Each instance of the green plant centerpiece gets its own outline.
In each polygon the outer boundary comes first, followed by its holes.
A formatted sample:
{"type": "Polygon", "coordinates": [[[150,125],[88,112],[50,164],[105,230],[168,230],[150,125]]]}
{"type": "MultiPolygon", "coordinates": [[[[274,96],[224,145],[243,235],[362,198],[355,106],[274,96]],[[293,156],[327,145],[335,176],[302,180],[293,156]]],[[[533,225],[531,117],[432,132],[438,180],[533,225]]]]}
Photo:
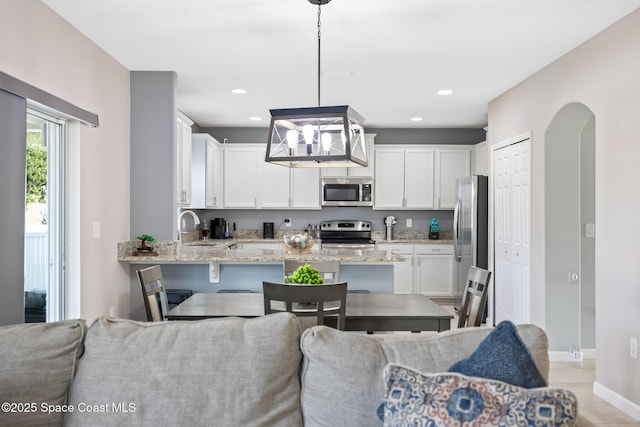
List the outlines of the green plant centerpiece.
{"type": "Polygon", "coordinates": [[[324,279],[319,275],[319,271],[311,266],[310,264],[304,264],[296,269],[290,276],[284,276],[285,282],[289,283],[308,284],[324,284],[324,279]]]}
{"type": "Polygon", "coordinates": [[[154,247],[152,246],[147,246],[147,242],[152,243],[153,243],[157,240],[152,236],[147,234],[143,234],[136,236],[137,237],[135,238],[141,241],[140,247],[136,248],[140,251],[153,251],[154,247]]]}

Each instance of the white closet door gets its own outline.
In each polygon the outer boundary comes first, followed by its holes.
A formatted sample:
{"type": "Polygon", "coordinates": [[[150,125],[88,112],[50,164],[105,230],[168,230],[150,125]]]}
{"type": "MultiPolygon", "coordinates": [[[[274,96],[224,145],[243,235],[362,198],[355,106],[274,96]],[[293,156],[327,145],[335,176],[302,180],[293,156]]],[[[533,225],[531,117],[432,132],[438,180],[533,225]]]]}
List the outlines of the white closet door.
{"type": "Polygon", "coordinates": [[[496,150],[494,154],[494,209],[495,213],[494,234],[494,273],[495,323],[505,320],[509,320],[515,323],[528,323],[530,316],[530,232],[531,228],[530,159],[530,141],[527,140],[496,150]]]}
{"type": "Polygon", "coordinates": [[[511,185],[512,203],[512,219],[511,223],[512,241],[512,255],[511,259],[513,290],[512,297],[514,297],[512,303],[514,307],[513,323],[528,323],[530,318],[530,239],[531,221],[530,214],[531,210],[530,171],[530,144],[528,140],[511,146],[513,162],[511,185]]]}
{"type": "Polygon", "coordinates": [[[495,214],[494,233],[494,273],[493,277],[496,324],[504,320],[512,320],[512,308],[510,303],[511,297],[510,292],[511,288],[510,284],[511,244],[511,168],[510,145],[495,151],[494,156],[494,210],[495,214]]]}

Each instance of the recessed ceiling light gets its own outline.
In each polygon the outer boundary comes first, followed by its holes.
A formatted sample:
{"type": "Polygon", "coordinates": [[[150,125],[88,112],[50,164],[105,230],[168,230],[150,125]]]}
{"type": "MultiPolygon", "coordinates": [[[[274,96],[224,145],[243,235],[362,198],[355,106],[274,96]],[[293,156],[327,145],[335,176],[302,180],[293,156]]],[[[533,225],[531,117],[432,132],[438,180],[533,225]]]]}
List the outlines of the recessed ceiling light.
{"type": "Polygon", "coordinates": [[[262,119],[262,118],[257,116],[256,116],[249,117],[249,120],[252,121],[261,121],[262,119]]]}
{"type": "Polygon", "coordinates": [[[438,95],[440,95],[444,96],[453,94],[453,91],[449,89],[442,89],[437,92],[438,95]]]}
{"type": "Polygon", "coordinates": [[[235,89],[234,88],[231,92],[235,94],[246,94],[247,92],[246,90],[239,88],[235,89]]]}
{"type": "Polygon", "coordinates": [[[413,117],[409,120],[416,122],[424,121],[423,120],[423,118],[421,117],[413,117]]]}

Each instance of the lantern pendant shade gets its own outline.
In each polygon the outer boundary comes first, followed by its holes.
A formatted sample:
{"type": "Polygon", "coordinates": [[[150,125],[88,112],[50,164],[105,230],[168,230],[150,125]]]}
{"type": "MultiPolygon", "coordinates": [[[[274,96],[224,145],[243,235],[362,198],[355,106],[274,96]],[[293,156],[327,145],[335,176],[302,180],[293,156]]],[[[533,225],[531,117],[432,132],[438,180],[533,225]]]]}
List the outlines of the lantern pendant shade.
{"type": "Polygon", "coordinates": [[[265,162],[291,167],[360,167],[367,166],[368,162],[364,131],[362,124],[364,120],[356,111],[348,106],[327,106],[321,107],[278,109],[270,110],[271,118],[266,153],[265,162]]]}

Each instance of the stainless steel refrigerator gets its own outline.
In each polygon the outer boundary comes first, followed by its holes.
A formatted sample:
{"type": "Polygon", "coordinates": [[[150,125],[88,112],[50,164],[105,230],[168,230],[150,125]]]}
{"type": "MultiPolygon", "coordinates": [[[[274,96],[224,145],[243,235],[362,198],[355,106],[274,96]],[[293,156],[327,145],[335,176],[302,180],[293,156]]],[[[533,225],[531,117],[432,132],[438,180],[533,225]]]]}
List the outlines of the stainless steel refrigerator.
{"type": "Polygon", "coordinates": [[[457,270],[457,287],[454,291],[461,301],[466,282],[469,266],[476,266],[487,270],[488,262],[488,177],[480,174],[457,179],[457,200],[455,208],[453,225],[454,233],[454,252],[457,270]]]}

